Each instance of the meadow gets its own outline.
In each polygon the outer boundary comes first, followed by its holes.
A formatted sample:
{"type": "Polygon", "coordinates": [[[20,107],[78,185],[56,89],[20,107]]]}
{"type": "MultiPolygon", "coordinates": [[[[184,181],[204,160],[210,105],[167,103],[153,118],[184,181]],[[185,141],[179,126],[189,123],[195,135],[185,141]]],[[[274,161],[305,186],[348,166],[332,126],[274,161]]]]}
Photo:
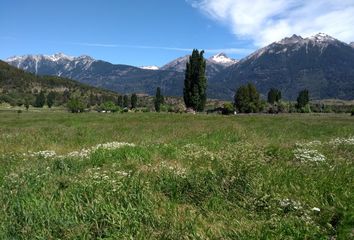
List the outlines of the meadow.
{"type": "Polygon", "coordinates": [[[354,235],[354,117],[342,114],[241,115],[235,116],[141,113],[111,114],[94,113],[72,114],[60,111],[46,111],[32,112],[0,111],[0,239],[331,239],[352,239],[354,235]]]}

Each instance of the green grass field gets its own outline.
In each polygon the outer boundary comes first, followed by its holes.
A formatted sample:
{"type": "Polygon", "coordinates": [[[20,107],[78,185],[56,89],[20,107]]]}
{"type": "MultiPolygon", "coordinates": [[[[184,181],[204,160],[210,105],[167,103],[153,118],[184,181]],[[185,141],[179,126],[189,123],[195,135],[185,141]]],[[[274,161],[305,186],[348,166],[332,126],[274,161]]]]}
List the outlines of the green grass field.
{"type": "Polygon", "coordinates": [[[129,114],[101,114],[97,113],[73,114],[61,112],[28,112],[0,111],[0,239],[331,239],[353,239],[354,232],[354,118],[347,115],[272,115],[234,116],[139,113],[129,114]]]}

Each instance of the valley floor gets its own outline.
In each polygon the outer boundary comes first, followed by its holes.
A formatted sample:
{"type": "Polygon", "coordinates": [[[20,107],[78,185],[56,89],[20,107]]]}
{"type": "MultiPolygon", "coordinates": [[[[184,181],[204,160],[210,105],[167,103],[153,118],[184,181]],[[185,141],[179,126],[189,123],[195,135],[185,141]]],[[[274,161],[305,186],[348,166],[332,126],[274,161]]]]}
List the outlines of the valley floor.
{"type": "Polygon", "coordinates": [[[337,239],[350,239],[354,233],[354,118],[347,115],[281,115],[227,116],[141,113],[127,114],[101,114],[97,113],[71,114],[63,112],[28,112],[0,111],[0,239],[327,239],[333,237],[337,239]]]}

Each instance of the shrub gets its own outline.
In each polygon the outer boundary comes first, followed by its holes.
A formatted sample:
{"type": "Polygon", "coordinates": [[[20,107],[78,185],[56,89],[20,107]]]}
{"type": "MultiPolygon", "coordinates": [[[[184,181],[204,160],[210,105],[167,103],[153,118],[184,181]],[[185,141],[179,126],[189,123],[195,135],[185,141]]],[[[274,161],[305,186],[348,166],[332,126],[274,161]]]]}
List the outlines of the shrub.
{"type": "Polygon", "coordinates": [[[70,99],[67,105],[68,110],[73,113],[79,113],[84,111],[84,105],[80,99],[76,98],[71,98],[73,99],[70,99]]]}
{"type": "Polygon", "coordinates": [[[222,114],[225,115],[229,115],[234,114],[235,109],[234,108],[233,104],[231,103],[226,103],[223,105],[222,114]]]}
{"type": "Polygon", "coordinates": [[[120,107],[117,106],[113,103],[115,102],[110,101],[106,101],[108,102],[105,102],[102,104],[101,105],[98,109],[100,111],[106,111],[117,112],[121,110],[120,107]]]}

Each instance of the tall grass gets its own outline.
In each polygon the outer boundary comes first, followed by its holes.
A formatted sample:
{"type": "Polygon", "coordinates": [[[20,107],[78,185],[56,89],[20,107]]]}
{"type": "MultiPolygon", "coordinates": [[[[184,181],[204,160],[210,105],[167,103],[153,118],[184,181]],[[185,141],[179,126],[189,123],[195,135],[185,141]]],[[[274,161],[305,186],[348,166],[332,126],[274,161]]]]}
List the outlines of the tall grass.
{"type": "Polygon", "coordinates": [[[62,113],[24,113],[19,116],[10,112],[0,114],[0,239],[327,239],[333,237],[340,239],[351,239],[354,226],[353,183],[354,135],[353,119],[344,115],[240,116],[232,117],[198,115],[148,114],[105,115],[92,113],[77,115],[62,113]],[[99,144],[116,141],[134,143],[114,148],[91,148],[99,144]],[[305,157],[306,150],[323,155],[325,160],[320,162],[312,161],[316,156],[305,157]],[[83,156],[69,153],[83,149],[95,149],[83,156]],[[45,150],[55,151],[55,156],[37,153],[45,150]],[[300,150],[304,153],[296,155],[300,150]]]}

